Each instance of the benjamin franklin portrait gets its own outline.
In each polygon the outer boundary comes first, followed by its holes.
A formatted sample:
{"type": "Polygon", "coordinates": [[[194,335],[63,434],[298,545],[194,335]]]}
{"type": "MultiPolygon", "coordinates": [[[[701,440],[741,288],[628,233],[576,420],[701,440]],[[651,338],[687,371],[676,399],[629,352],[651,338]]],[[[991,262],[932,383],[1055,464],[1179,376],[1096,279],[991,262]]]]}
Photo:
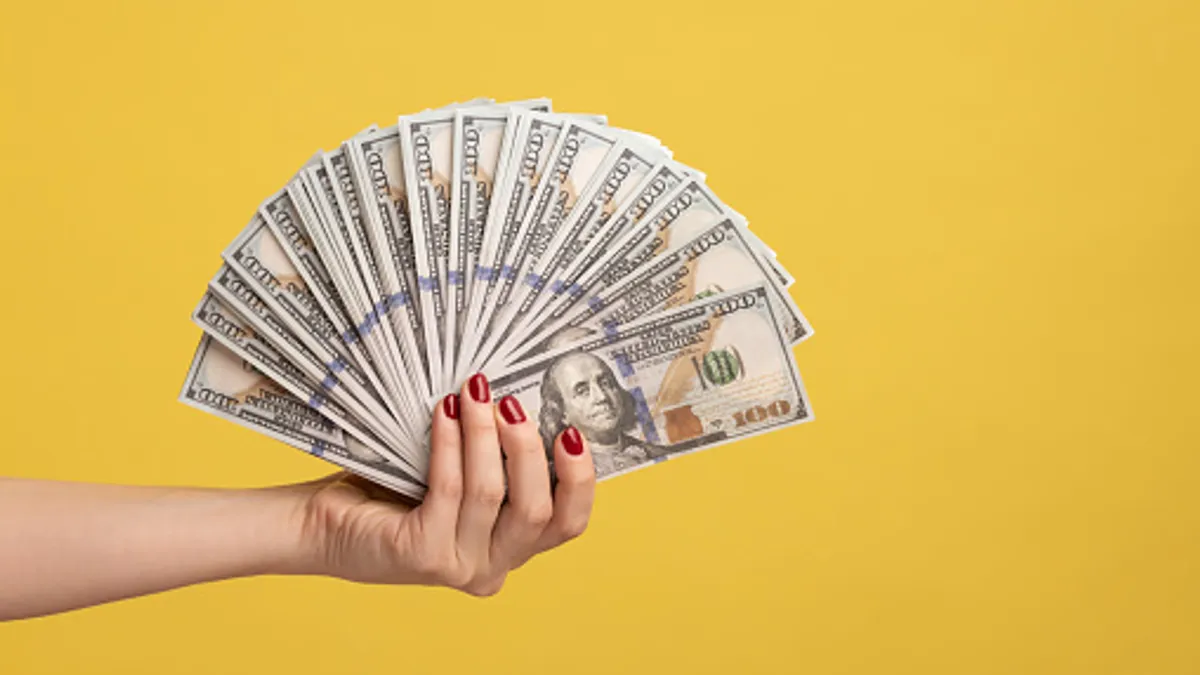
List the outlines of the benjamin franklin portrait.
{"type": "Polygon", "coordinates": [[[539,415],[539,430],[548,454],[552,457],[553,443],[560,432],[569,425],[576,427],[589,442],[598,477],[633,467],[663,454],[663,449],[628,435],[636,426],[635,404],[633,396],[620,385],[609,366],[597,356],[581,352],[569,352],[557,358],[546,371],[541,387],[541,407],[539,415]]]}

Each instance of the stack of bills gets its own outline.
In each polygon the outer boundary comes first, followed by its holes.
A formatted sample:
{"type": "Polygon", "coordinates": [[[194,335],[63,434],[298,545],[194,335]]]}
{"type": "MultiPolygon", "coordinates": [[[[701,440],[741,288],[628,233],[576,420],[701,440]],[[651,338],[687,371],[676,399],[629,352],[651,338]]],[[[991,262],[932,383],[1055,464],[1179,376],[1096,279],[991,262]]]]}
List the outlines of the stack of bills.
{"type": "Polygon", "coordinates": [[[388,128],[369,127],[329,152],[319,152],[261,206],[227,249],[192,318],[203,330],[180,400],[280,440],[417,500],[424,495],[433,405],[477,371],[489,376],[494,396],[514,395],[537,423],[548,448],[561,429],[573,424],[588,439],[601,480],[670,457],[812,419],[811,409],[790,349],[813,332],[787,291],[793,279],[743,219],[706,186],[704,174],[673,159],[671,151],[653,137],[608,125],[603,115],[555,113],[546,99],[502,103],[481,99],[407,115],[388,128]]]}

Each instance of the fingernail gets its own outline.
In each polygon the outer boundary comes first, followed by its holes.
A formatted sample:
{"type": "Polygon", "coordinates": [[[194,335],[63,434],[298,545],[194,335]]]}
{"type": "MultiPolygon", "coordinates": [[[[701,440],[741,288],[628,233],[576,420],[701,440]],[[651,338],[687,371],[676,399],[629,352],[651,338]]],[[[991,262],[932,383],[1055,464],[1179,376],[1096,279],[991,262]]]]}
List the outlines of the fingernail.
{"type": "Polygon", "coordinates": [[[504,397],[497,403],[502,417],[508,424],[517,424],[526,421],[527,417],[519,401],[514,397],[510,395],[504,397]]]}
{"type": "Polygon", "coordinates": [[[459,415],[459,396],[456,394],[450,394],[443,399],[443,408],[445,415],[451,419],[458,419],[459,415]]]}
{"type": "Polygon", "coordinates": [[[476,402],[485,403],[490,401],[490,388],[486,377],[481,373],[477,373],[470,378],[468,384],[468,389],[471,396],[476,402]]]}
{"type": "Polygon", "coordinates": [[[564,448],[569,455],[578,456],[583,453],[583,440],[578,430],[574,426],[569,426],[563,431],[562,438],[564,448]]]}

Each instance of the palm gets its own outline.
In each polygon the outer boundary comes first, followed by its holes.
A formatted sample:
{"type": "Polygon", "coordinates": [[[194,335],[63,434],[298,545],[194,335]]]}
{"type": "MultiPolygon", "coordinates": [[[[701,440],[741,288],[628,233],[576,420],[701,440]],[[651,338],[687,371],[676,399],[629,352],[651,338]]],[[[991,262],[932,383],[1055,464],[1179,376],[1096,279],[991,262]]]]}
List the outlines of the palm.
{"type": "Polygon", "coordinates": [[[336,475],[323,482],[310,499],[308,518],[330,570],[339,576],[356,581],[390,583],[410,583],[418,581],[411,572],[412,543],[414,539],[412,529],[418,519],[414,508],[394,501],[389,493],[345,475],[336,475]]]}

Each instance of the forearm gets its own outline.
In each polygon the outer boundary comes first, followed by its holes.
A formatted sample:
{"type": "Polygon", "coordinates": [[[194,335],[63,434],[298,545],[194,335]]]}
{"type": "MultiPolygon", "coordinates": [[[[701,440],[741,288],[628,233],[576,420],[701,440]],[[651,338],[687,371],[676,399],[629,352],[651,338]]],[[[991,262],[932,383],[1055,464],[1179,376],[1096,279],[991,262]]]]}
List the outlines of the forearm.
{"type": "Polygon", "coordinates": [[[303,543],[303,509],[310,490],[305,486],[248,490],[136,487],[7,479],[0,478],[0,620],[37,616],[206,581],[258,574],[308,572],[314,561],[303,543]]]}

